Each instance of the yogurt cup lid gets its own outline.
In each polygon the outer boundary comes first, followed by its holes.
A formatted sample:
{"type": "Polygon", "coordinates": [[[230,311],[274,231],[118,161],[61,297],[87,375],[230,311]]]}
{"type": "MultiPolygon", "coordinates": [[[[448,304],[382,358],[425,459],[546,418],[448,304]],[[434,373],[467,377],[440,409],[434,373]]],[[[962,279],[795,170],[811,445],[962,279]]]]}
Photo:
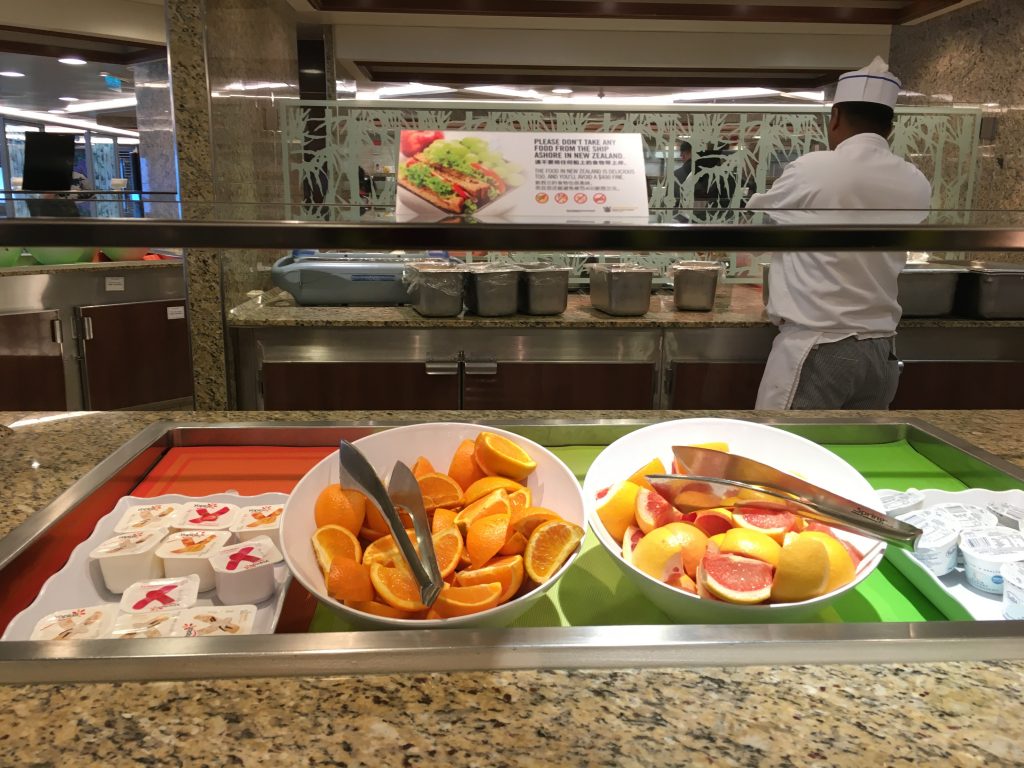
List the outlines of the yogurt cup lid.
{"type": "Polygon", "coordinates": [[[226,530],[233,524],[239,508],[231,503],[213,502],[190,502],[184,506],[176,521],[175,526],[182,529],[201,528],[219,530],[226,530]]]}
{"type": "Polygon", "coordinates": [[[231,528],[232,532],[243,532],[268,530],[280,527],[280,519],[284,509],[283,504],[269,504],[255,506],[243,507],[231,528]]]}
{"type": "Polygon", "coordinates": [[[977,506],[955,503],[944,503],[932,506],[922,511],[939,511],[957,530],[963,530],[972,527],[995,526],[998,521],[995,515],[977,506]]]}
{"type": "Polygon", "coordinates": [[[177,637],[198,637],[251,634],[257,610],[255,605],[246,604],[230,606],[207,606],[197,607],[181,612],[176,632],[177,637]]]}
{"type": "Polygon", "coordinates": [[[198,575],[191,574],[185,577],[159,579],[137,582],[128,587],[123,594],[120,603],[120,609],[127,613],[145,613],[162,610],[168,610],[191,607],[196,602],[200,580],[198,575]]]}
{"type": "Polygon", "coordinates": [[[882,489],[877,492],[884,512],[888,513],[897,513],[902,509],[922,503],[924,500],[924,495],[914,489],[909,489],[905,491],[901,491],[882,489]]]}
{"type": "Polygon", "coordinates": [[[240,573],[276,563],[282,559],[282,555],[269,537],[265,536],[258,536],[241,543],[223,548],[211,558],[211,565],[216,572],[225,573],[240,573]]]}
{"type": "Polygon", "coordinates": [[[998,516],[1002,516],[1016,521],[1019,523],[1024,522],[1024,508],[1007,502],[992,502],[986,505],[985,510],[998,516]]]}
{"type": "Polygon", "coordinates": [[[159,544],[167,533],[167,528],[150,528],[118,534],[104,541],[90,552],[89,557],[95,559],[133,555],[143,553],[151,550],[159,544]]]}
{"type": "Polygon", "coordinates": [[[169,527],[181,510],[181,505],[172,503],[157,503],[130,506],[125,512],[115,528],[116,532],[123,532],[153,528],[165,528],[169,527]]]}
{"type": "Polygon", "coordinates": [[[1002,576],[1006,582],[1012,584],[1018,588],[1024,589],[1024,562],[1020,561],[1002,563],[1000,570],[1002,576]]]}
{"type": "Polygon", "coordinates": [[[965,555],[983,558],[987,560],[999,562],[1011,562],[1024,560],[1024,533],[1003,527],[991,527],[965,531],[960,538],[960,546],[965,555]]]}
{"type": "Polygon", "coordinates": [[[87,607],[67,609],[51,613],[38,621],[30,636],[30,640],[69,640],[92,639],[104,636],[117,614],[117,607],[112,604],[104,604],[87,607]]]}
{"type": "Polygon", "coordinates": [[[212,530],[200,530],[196,531],[187,530],[176,532],[167,537],[157,550],[156,554],[163,559],[182,558],[196,558],[207,557],[217,551],[230,540],[231,535],[228,531],[212,530]]]}
{"type": "Polygon", "coordinates": [[[122,614],[118,617],[110,634],[110,638],[121,639],[135,639],[165,637],[172,637],[177,626],[180,612],[176,610],[167,610],[138,614],[122,614]]]}

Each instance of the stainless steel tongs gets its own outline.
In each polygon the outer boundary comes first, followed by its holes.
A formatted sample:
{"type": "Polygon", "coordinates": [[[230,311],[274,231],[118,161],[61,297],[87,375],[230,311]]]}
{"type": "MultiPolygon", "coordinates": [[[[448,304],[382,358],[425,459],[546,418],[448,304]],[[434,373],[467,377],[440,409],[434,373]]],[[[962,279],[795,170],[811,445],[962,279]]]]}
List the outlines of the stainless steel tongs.
{"type": "Polygon", "coordinates": [[[769,496],[801,515],[845,530],[883,540],[902,548],[911,549],[923,532],[918,528],[895,519],[769,466],[748,458],[711,449],[691,446],[674,446],[673,454],[684,475],[654,475],[647,477],[657,492],[671,502],[686,485],[696,482],[715,484],[733,489],[745,489],[769,496]]]}
{"type": "Polygon", "coordinates": [[[443,581],[436,559],[430,527],[423,505],[422,492],[411,470],[403,462],[395,462],[386,491],[374,468],[352,443],[342,440],[339,445],[340,485],[361,491],[380,508],[390,532],[419,586],[422,603],[428,607],[432,605],[442,589],[443,581]],[[405,509],[412,519],[417,542],[414,547],[401,520],[396,504],[405,509]]]}

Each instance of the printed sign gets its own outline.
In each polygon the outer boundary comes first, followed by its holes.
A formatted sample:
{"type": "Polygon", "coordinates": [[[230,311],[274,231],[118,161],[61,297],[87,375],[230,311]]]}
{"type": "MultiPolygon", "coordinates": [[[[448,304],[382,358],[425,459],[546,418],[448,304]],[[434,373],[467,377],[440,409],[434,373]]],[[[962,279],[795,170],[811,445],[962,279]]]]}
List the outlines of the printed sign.
{"type": "Polygon", "coordinates": [[[184,306],[176,306],[172,307],[167,307],[167,320],[180,319],[184,319],[185,315],[185,311],[184,306]]]}
{"type": "Polygon", "coordinates": [[[399,221],[470,220],[474,221],[585,220],[589,221],[648,220],[648,205],[642,144],[640,134],[425,131],[402,131],[399,142],[397,212],[399,221]]]}
{"type": "Polygon", "coordinates": [[[125,291],[125,277],[106,277],[104,283],[106,292],[125,291]]]}

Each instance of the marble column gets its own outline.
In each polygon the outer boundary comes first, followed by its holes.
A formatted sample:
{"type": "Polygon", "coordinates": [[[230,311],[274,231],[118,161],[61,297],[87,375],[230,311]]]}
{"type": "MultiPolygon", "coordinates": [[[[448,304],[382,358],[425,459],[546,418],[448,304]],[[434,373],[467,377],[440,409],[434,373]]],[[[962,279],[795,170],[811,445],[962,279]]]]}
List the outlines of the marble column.
{"type": "Polygon", "coordinates": [[[167,58],[131,64],[137,102],[136,117],[139,135],[139,151],[142,186],[147,195],[143,203],[146,218],[178,218],[177,188],[178,182],[173,114],[167,58]]]}

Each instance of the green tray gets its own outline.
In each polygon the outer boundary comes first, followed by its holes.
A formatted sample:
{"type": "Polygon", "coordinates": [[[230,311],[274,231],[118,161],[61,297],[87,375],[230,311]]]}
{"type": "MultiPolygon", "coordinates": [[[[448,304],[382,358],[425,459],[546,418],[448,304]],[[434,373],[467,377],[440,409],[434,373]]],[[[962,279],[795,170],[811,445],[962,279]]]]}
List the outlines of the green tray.
{"type": "MultiPolygon", "coordinates": [[[[623,575],[620,567],[588,530],[580,557],[545,596],[510,625],[517,627],[537,627],[670,624],[675,622],[654,605],[623,575]]],[[[972,620],[970,614],[955,600],[937,591],[928,598],[887,559],[883,559],[874,572],[859,585],[825,607],[811,620],[832,623],[972,620]]],[[[919,453],[905,439],[889,443],[824,446],[857,468],[874,487],[902,490],[912,487],[956,491],[967,487],[919,453]]],[[[590,465],[605,446],[561,446],[550,448],[582,481],[590,465]]],[[[349,622],[319,605],[309,631],[344,631],[353,629],[349,622]]]]}

